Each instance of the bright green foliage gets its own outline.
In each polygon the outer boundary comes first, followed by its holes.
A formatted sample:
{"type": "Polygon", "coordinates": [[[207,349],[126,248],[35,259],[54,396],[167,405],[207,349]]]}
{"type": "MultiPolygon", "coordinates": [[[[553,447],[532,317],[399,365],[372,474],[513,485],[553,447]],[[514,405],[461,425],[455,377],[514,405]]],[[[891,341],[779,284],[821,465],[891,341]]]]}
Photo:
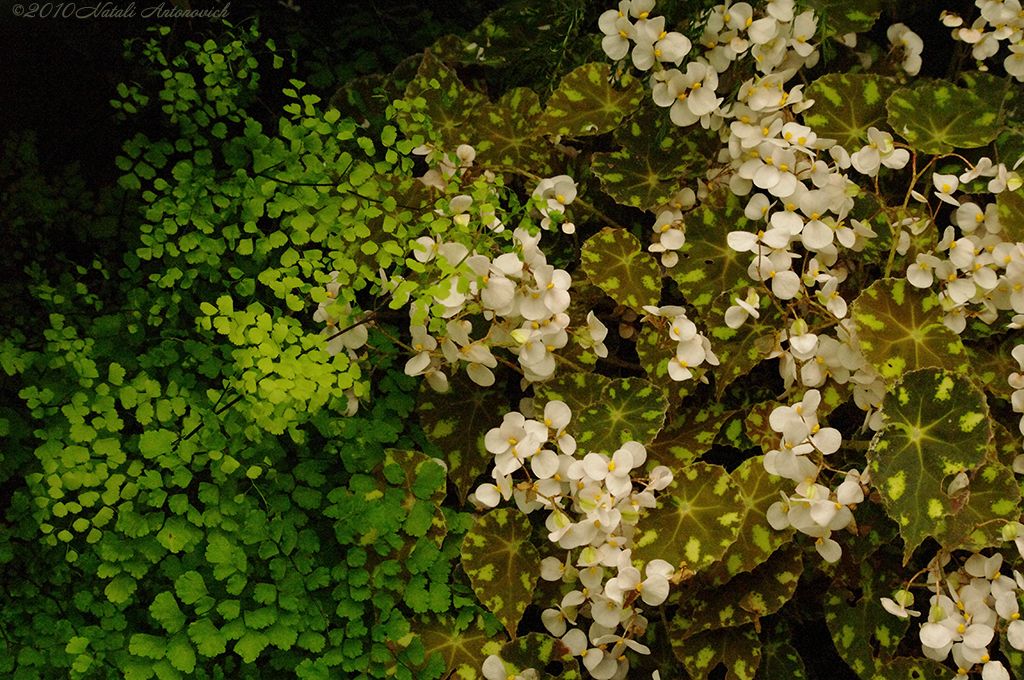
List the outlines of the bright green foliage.
{"type": "Polygon", "coordinates": [[[661,296],[661,282],[660,267],[652,255],[643,250],[638,239],[626,230],[607,227],[584,243],[581,255],[583,268],[592,282],[620,304],[640,312],[643,306],[657,306],[661,296]]]}
{"type": "Polygon", "coordinates": [[[671,204],[671,200],[680,189],[678,177],[682,175],[699,176],[706,162],[697,152],[695,143],[653,111],[647,110],[634,116],[628,124],[619,126],[615,131],[615,139],[623,148],[619,151],[594,154],[593,171],[599,177],[603,190],[619,203],[650,211],[661,205],[671,204]]]}
{"type": "Polygon", "coordinates": [[[517,626],[532,598],[539,575],[536,566],[539,561],[536,549],[530,541],[531,527],[528,519],[522,512],[509,508],[497,508],[481,516],[467,534],[462,546],[462,564],[480,601],[501,621],[510,637],[514,638],[517,626]]]}
{"type": "Polygon", "coordinates": [[[534,135],[560,135],[566,137],[578,137],[601,134],[615,129],[625,117],[634,111],[644,96],[640,82],[630,76],[624,76],[617,87],[611,83],[611,67],[605,63],[589,63],[577,68],[563,78],[558,87],[548,100],[534,135]]]}
{"type": "Polygon", "coordinates": [[[983,146],[995,139],[999,132],[999,114],[986,104],[979,94],[970,89],[956,87],[947,82],[918,83],[912,88],[902,88],[894,92],[887,100],[888,121],[891,128],[921,151],[930,154],[950,153],[955,147],[972,148],[983,146]]]}
{"type": "Polygon", "coordinates": [[[675,479],[658,507],[651,511],[638,531],[635,541],[634,557],[647,561],[657,558],[663,559],[674,565],[684,565],[693,572],[704,570],[721,558],[736,539],[746,513],[743,493],[724,468],[699,461],[677,471],[675,479]]]}
{"type": "Polygon", "coordinates": [[[454,484],[462,502],[472,490],[475,479],[485,472],[492,455],[487,452],[483,440],[486,432],[494,426],[495,418],[503,416],[508,410],[507,402],[498,390],[482,388],[472,383],[465,375],[460,373],[451,379],[449,392],[438,393],[425,384],[421,388],[417,406],[421,426],[428,441],[439,449],[448,467],[448,476],[454,484]]]}
{"type": "Polygon", "coordinates": [[[888,129],[886,103],[891,95],[899,86],[895,79],[873,74],[858,74],[844,73],[825,75],[811,83],[807,89],[807,96],[815,99],[815,106],[805,117],[805,123],[813,128],[818,135],[836,139],[844,148],[855,151],[868,142],[867,133],[869,127],[888,129]]]}
{"type": "Polygon", "coordinates": [[[928,367],[943,368],[958,372],[966,372],[968,364],[963,346],[958,336],[942,324],[943,313],[936,295],[928,291],[915,288],[904,279],[881,279],[865,289],[851,305],[851,317],[858,322],[858,333],[864,355],[887,381],[893,381],[911,371],[928,367]]]}
{"type": "Polygon", "coordinates": [[[589,451],[612,453],[626,441],[637,441],[646,445],[654,439],[664,424],[667,402],[662,389],[639,378],[614,379],[591,373],[565,374],[545,384],[539,391],[538,407],[542,408],[549,400],[560,400],[567,404],[574,415],[566,431],[589,451]]]}
{"type": "Polygon", "coordinates": [[[959,472],[971,472],[992,455],[992,428],[984,395],[966,379],[946,371],[922,369],[908,372],[901,381],[887,392],[884,405],[888,417],[885,427],[876,437],[868,454],[873,482],[879,488],[889,515],[898,521],[905,545],[904,563],[927,536],[941,533],[946,525],[946,517],[957,511],[945,490],[959,472]]]}
{"type": "Polygon", "coordinates": [[[499,654],[507,669],[511,665],[510,674],[520,675],[527,669],[536,669],[545,680],[559,678],[563,680],[578,680],[581,676],[579,664],[561,640],[539,633],[530,633],[505,644],[499,654]],[[557,675],[544,671],[551,663],[560,663],[562,670],[557,675]]]}
{"type": "Polygon", "coordinates": [[[697,680],[704,680],[720,664],[724,664],[726,671],[725,680],[754,680],[756,672],[761,661],[762,650],[754,626],[749,624],[744,626],[706,631],[684,639],[672,638],[672,647],[675,654],[684,664],[691,677],[697,680]]]}
{"type": "Polygon", "coordinates": [[[678,284],[680,293],[686,297],[687,302],[703,312],[709,307],[720,294],[746,288],[750,283],[747,274],[747,259],[728,246],[727,237],[729,232],[739,230],[755,231],[756,227],[744,216],[744,206],[732,192],[720,192],[707,200],[683,219],[686,225],[686,242],[681,250],[680,262],[668,272],[678,284]]]}

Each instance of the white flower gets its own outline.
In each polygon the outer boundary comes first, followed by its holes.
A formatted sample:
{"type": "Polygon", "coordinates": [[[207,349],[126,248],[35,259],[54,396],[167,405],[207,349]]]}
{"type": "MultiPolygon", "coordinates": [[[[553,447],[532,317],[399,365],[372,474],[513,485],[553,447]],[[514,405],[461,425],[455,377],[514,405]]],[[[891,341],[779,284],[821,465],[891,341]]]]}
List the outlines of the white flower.
{"type": "Polygon", "coordinates": [[[891,44],[896,48],[902,49],[904,57],[902,65],[905,71],[912,76],[917,75],[922,65],[921,54],[923,50],[923,42],[919,36],[902,23],[898,23],[888,27],[887,36],[891,44]]]}

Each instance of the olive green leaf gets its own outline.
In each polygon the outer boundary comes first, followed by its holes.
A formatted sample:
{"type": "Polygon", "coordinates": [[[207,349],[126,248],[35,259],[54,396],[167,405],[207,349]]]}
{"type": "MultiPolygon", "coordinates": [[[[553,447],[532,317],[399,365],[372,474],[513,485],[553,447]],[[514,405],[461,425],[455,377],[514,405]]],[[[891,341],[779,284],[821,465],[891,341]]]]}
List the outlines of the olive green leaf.
{"type": "Polygon", "coordinates": [[[657,306],[661,296],[661,277],[659,265],[652,255],[644,251],[638,239],[626,230],[606,227],[586,241],[581,252],[582,265],[590,280],[621,305],[627,306],[639,312],[644,305],[657,306]]]}
{"type": "Polygon", "coordinates": [[[943,81],[918,83],[912,88],[902,88],[897,90],[888,98],[887,105],[889,123],[893,130],[918,150],[930,154],[942,154],[951,152],[956,148],[974,148],[986,145],[997,137],[999,130],[999,111],[988,106],[983,98],[970,89],[960,88],[943,81]]]}
{"type": "Polygon", "coordinates": [[[719,295],[704,318],[709,329],[707,336],[720,365],[714,370],[716,398],[720,398],[728,386],[738,378],[745,375],[771,353],[779,343],[778,338],[785,325],[785,320],[781,317],[767,294],[762,296],[759,319],[748,318],[738,329],[730,328],[725,322],[725,311],[735,304],[735,298],[745,298],[745,295],[734,293],[719,295]]]}
{"type": "Polygon", "coordinates": [[[836,139],[838,144],[852,153],[867,143],[867,132],[870,127],[888,130],[886,102],[890,95],[898,88],[898,83],[893,78],[872,74],[854,74],[844,73],[823,75],[808,86],[805,97],[814,100],[815,104],[804,116],[805,123],[812,128],[819,137],[836,139]]]}
{"type": "Polygon", "coordinates": [[[648,448],[648,468],[657,465],[665,465],[674,468],[689,465],[711,448],[720,429],[735,411],[726,411],[723,404],[717,402],[706,408],[685,408],[678,411],[670,424],[662,430],[648,448]]]}
{"type": "Polygon", "coordinates": [[[792,541],[794,533],[792,527],[781,531],[773,529],[767,519],[767,511],[773,503],[782,500],[779,492],[783,489],[781,478],[772,476],[765,470],[762,455],[746,460],[729,474],[742,493],[746,511],[735,542],[729,547],[722,559],[710,568],[705,578],[714,585],[721,585],[745,572],[749,572],[768,560],[783,546],[792,541]]]}
{"type": "Polygon", "coordinates": [[[559,400],[567,404],[572,412],[572,419],[567,429],[584,451],[613,453],[626,441],[638,441],[645,446],[654,440],[664,423],[668,403],[663,389],[640,378],[615,379],[592,373],[560,374],[557,378],[538,387],[537,409],[542,410],[548,401],[559,400]]]}
{"type": "Polygon", "coordinates": [[[727,190],[715,193],[703,202],[701,206],[687,214],[684,219],[686,226],[686,242],[680,252],[680,262],[667,272],[677,283],[687,302],[702,311],[711,306],[717,296],[751,284],[747,276],[747,269],[751,258],[748,253],[737,253],[726,243],[729,232],[739,230],[755,231],[744,213],[744,207],[733,193],[727,190]]]}
{"type": "Polygon", "coordinates": [[[881,0],[809,0],[806,5],[808,9],[813,9],[816,16],[820,17],[819,32],[822,38],[834,36],[843,36],[849,33],[865,33],[870,29],[881,14],[881,0]]]}
{"type": "Polygon", "coordinates": [[[952,499],[955,508],[959,508],[954,516],[947,520],[946,531],[938,538],[945,548],[977,551],[1002,544],[1001,529],[1005,521],[1018,521],[1021,515],[1021,491],[1011,469],[999,463],[989,461],[971,475],[969,486],[952,499]]]}
{"type": "Polygon", "coordinates": [[[1024,241],[1024,187],[1015,191],[1005,190],[996,195],[999,220],[1002,230],[1011,241],[1024,241]]]}
{"type": "Polygon", "coordinates": [[[803,549],[794,543],[771,554],[767,560],[750,571],[741,573],[719,587],[710,587],[705,577],[688,582],[679,602],[679,611],[673,619],[671,636],[674,640],[687,638],[705,631],[754,623],[778,610],[793,597],[800,577],[803,572],[803,549]]]}
{"type": "Polygon", "coordinates": [[[726,671],[724,680],[754,680],[756,672],[761,660],[762,651],[758,635],[753,624],[743,626],[706,631],[684,639],[672,636],[671,641],[673,650],[679,660],[683,662],[693,680],[704,680],[710,676],[712,671],[720,665],[724,665],[726,671]]]}
{"type": "Polygon", "coordinates": [[[620,204],[650,210],[668,203],[682,187],[680,178],[702,176],[707,164],[706,159],[698,152],[696,144],[677,127],[666,123],[665,118],[659,111],[647,110],[615,130],[615,139],[623,147],[620,151],[595,153],[591,165],[605,192],[620,204]]]}
{"type": "MultiPolygon", "coordinates": [[[[875,669],[875,660],[890,660],[895,652],[897,645],[909,626],[909,621],[900,619],[887,612],[878,599],[883,596],[891,596],[891,589],[876,589],[875,584],[870,582],[860,585],[864,592],[859,598],[847,588],[833,585],[825,596],[824,606],[827,625],[839,655],[862,680],[871,680],[875,669]]],[[[866,569],[862,568],[862,575],[870,578],[872,571],[868,561],[866,569]]]]}
{"type": "Polygon", "coordinates": [[[949,674],[949,669],[939,662],[929,659],[917,657],[897,657],[889,660],[876,660],[874,674],[870,680],[938,680],[947,678],[949,674]]]}
{"type": "Polygon", "coordinates": [[[674,470],[674,482],[659,499],[659,507],[651,510],[641,525],[635,537],[634,557],[647,561],[660,557],[677,567],[685,566],[695,573],[705,569],[723,556],[730,545],[735,541],[746,512],[743,493],[724,468],[698,461],[684,468],[674,470]]]}
{"type": "Polygon", "coordinates": [[[868,452],[872,483],[881,493],[888,515],[897,521],[905,543],[904,562],[908,560],[913,551],[926,537],[939,535],[945,529],[946,517],[956,511],[945,491],[949,483],[961,470],[969,472],[983,463],[991,449],[992,427],[984,394],[969,381],[948,371],[924,369],[907,373],[901,382],[887,392],[883,405],[886,423],[876,435],[868,452]]]}
{"type": "Polygon", "coordinates": [[[410,137],[415,133],[423,131],[424,125],[416,114],[424,114],[432,123],[434,131],[439,133],[446,146],[454,149],[462,142],[461,133],[474,108],[486,101],[485,97],[466,88],[452,69],[443,63],[428,51],[424,56],[415,77],[406,87],[403,99],[412,105],[413,111],[398,111],[396,121],[403,133],[410,137]]]}
{"type": "Polygon", "coordinates": [[[636,343],[636,350],[642,367],[648,380],[665,390],[668,398],[669,411],[679,406],[686,397],[690,395],[702,385],[702,380],[708,369],[704,367],[691,368],[692,378],[684,381],[675,381],[668,372],[669,363],[676,355],[678,343],[669,337],[667,329],[657,327],[651,324],[644,324],[636,343]]]}
{"type": "Polygon", "coordinates": [[[509,674],[519,676],[529,669],[535,669],[541,678],[560,678],[564,680],[578,680],[581,676],[578,663],[570,651],[561,640],[541,633],[532,632],[524,636],[506,643],[498,655],[505,664],[512,667],[509,674]],[[561,664],[561,672],[553,675],[545,671],[548,665],[555,663],[561,664]]]}
{"type": "Polygon", "coordinates": [[[1006,377],[1018,371],[1018,362],[1012,355],[1012,350],[1022,340],[1015,334],[1009,334],[996,347],[988,346],[985,351],[965,346],[967,352],[971,362],[970,374],[977,385],[996,396],[1009,402],[1014,391],[1006,377]]]}
{"type": "Polygon", "coordinates": [[[639,81],[627,75],[622,78],[623,89],[616,89],[611,82],[611,66],[606,63],[591,62],[578,67],[564,77],[556,91],[552,94],[540,119],[534,135],[555,135],[574,137],[603,134],[616,128],[625,117],[634,111],[643,98],[643,87],[639,81]]]}
{"type": "Polygon", "coordinates": [[[861,351],[876,370],[890,383],[909,371],[929,367],[943,368],[958,372],[966,372],[970,364],[958,335],[942,324],[943,312],[937,296],[932,292],[915,288],[904,279],[888,278],[879,280],[863,291],[851,305],[851,318],[856,320],[861,351]]]}
{"type": "Polygon", "coordinates": [[[783,639],[773,637],[770,641],[764,642],[762,648],[762,659],[756,676],[757,680],[774,680],[782,678],[789,680],[800,680],[807,677],[803,660],[796,648],[783,639]]]}
{"type": "Polygon", "coordinates": [[[481,387],[471,382],[464,372],[459,372],[450,379],[451,388],[445,393],[438,393],[424,383],[418,397],[416,411],[427,440],[441,450],[441,456],[448,466],[448,476],[455,486],[461,502],[468,496],[477,477],[485,472],[493,456],[486,451],[483,441],[486,432],[493,427],[509,409],[506,399],[500,390],[481,387]]]}
{"type": "Polygon", "coordinates": [[[425,648],[425,658],[429,659],[434,652],[440,654],[444,661],[445,673],[455,671],[452,677],[464,680],[475,680],[482,677],[481,668],[486,657],[500,649],[501,643],[487,630],[482,616],[477,616],[465,629],[460,630],[455,620],[449,617],[440,617],[429,621],[414,621],[412,628],[418,634],[425,648]]]}
{"type": "Polygon", "coordinates": [[[525,514],[515,509],[505,507],[492,510],[480,516],[472,529],[467,533],[461,548],[462,565],[479,599],[503,624],[510,637],[514,639],[517,626],[532,598],[539,575],[537,551],[531,541],[531,526],[525,514]]]}
{"type": "Polygon", "coordinates": [[[476,163],[526,168],[542,175],[554,174],[555,149],[545,141],[530,137],[537,125],[542,111],[537,94],[528,88],[522,87],[509,90],[496,103],[479,106],[473,113],[461,138],[477,150],[476,163]]]}

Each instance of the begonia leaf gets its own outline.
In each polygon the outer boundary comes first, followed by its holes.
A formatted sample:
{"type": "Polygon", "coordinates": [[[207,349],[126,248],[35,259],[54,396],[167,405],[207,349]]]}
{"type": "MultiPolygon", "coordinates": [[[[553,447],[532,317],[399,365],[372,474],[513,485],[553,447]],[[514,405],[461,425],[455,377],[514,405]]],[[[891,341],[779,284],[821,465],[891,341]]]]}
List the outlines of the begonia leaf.
{"type": "Polygon", "coordinates": [[[706,578],[717,587],[744,572],[748,572],[764,562],[793,539],[794,531],[791,527],[781,531],[773,529],[767,519],[767,511],[773,503],[781,500],[780,491],[784,490],[781,478],[774,477],[765,470],[762,455],[746,460],[729,474],[743,494],[746,511],[735,542],[731,544],[722,559],[711,567],[706,578]]]}
{"type": "Polygon", "coordinates": [[[481,668],[487,656],[500,650],[501,643],[488,633],[482,617],[478,616],[464,630],[459,630],[455,620],[448,617],[433,618],[429,623],[422,621],[414,624],[414,629],[422,639],[427,659],[436,653],[443,658],[445,673],[455,671],[453,676],[467,680],[475,680],[482,677],[481,668]]]}
{"type": "Polygon", "coordinates": [[[494,426],[494,421],[509,411],[507,400],[499,389],[484,388],[472,383],[462,371],[450,378],[451,389],[444,393],[438,393],[425,384],[421,388],[416,407],[421,426],[428,440],[442,451],[448,468],[448,476],[454,484],[462,502],[473,489],[473,484],[477,477],[484,473],[493,456],[486,451],[483,441],[486,432],[494,426]]]}
{"type": "Polygon", "coordinates": [[[682,661],[693,680],[704,680],[711,677],[711,673],[721,664],[725,669],[724,680],[753,680],[761,660],[762,651],[757,632],[751,623],[744,626],[705,631],[687,638],[671,637],[672,649],[678,659],[682,661]]]}
{"type": "Polygon", "coordinates": [[[948,677],[949,669],[935,660],[917,657],[896,657],[889,660],[875,660],[874,674],[870,680],[939,680],[948,677]]]}
{"type": "Polygon", "coordinates": [[[542,110],[536,93],[528,88],[522,87],[509,90],[495,104],[483,104],[475,110],[467,124],[474,138],[463,137],[477,152],[475,162],[515,168],[528,168],[543,176],[553,175],[556,161],[554,148],[545,141],[530,137],[539,122],[542,110]]]}
{"type": "Polygon", "coordinates": [[[637,441],[645,445],[654,440],[663,425],[668,403],[663,389],[639,378],[615,379],[592,373],[558,374],[555,379],[540,386],[537,395],[537,409],[542,410],[548,401],[559,400],[567,404],[572,412],[572,419],[565,430],[576,439],[577,444],[587,451],[612,453],[628,441],[637,441]]]}
{"type": "Polygon", "coordinates": [[[986,105],[985,100],[971,89],[961,88],[944,81],[932,82],[916,83],[913,88],[900,88],[890,95],[887,102],[888,118],[891,128],[910,143],[917,150],[930,154],[940,154],[952,152],[956,148],[974,148],[986,145],[997,137],[999,130],[999,110],[986,105]]]}
{"type": "Polygon", "coordinates": [[[1019,242],[1024,241],[1024,187],[1012,191],[1008,189],[996,194],[996,201],[1000,224],[1003,233],[1007,236],[1009,240],[1019,242]]]}
{"type": "Polygon", "coordinates": [[[899,85],[894,78],[873,74],[834,73],[822,76],[808,86],[805,97],[814,99],[815,104],[804,116],[804,123],[811,127],[819,137],[834,139],[851,154],[868,143],[867,131],[871,127],[889,131],[886,101],[899,85]]]}
{"type": "Polygon", "coordinates": [[[752,570],[741,573],[718,587],[712,587],[702,575],[687,583],[686,588],[680,591],[679,609],[671,624],[673,639],[684,639],[705,631],[753,623],[777,611],[793,597],[803,568],[803,549],[794,544],[775,552],[765,561],[752,570]]]}
{"type": "Polygon", "coordinates": [[[1003,543],[1001,529],[1005,522],[1017,522],[1021,516],[1021,490],[1011,469],[997,462],[988,462],[972,473],[968,487],[951,499],[956,514],[947,520],[944,532],[936,538],[948,549],[965,549],[977,552],[985,548],[998,546],[1003,543]]]}
{"type": "Polygon", "coordinates": [[[661,296],[661,278],[659,266],[653,256],[643,250],[638,239],[626,230],[607,227],[586,241],[581,252],[582,265],[590,280],[621,305],[629,307],[638,312],[646,305],[657,306],[661,296]]]}
{"type": "Polygon", "coordinates": [[[611,83],[611,67],[608,63],[592,62],[578,67],[564,77],[548,101],[533,136],[556,135],[566,137],[577,137],[602,134],[615,129],[625,117],[634,111],[644,96],[641,82],[627,75],[622,78],[620,90],[611,83]]]}
{"type": "Polygon", "coordinates": [[[770,641],[762,643],[762,657],[756,676],[757,680],[772,680],[776,678],[785,678],[789,680],[803,680],[807,675],[804,662],[797,649],[787,641],[773,637],[770,641]]]}
{"type": "Polygon", "coordinates": [[[823,17],[823,25],[819,28],[822,38],[833,36],[843,36],[849,33],[865,33],[870,29],[881,14],[881,0],[808,0],[807,9],[813,9],[816,15],[823,17]]]}
{"type": "Polygon", "coordinates": [[[532,598],[539,576],[537,552],[531,541],[531,525],[525,514],[513,508],[501,507],[490,511],[480,516],[474,526],[466,535],[461,548],[462,565],[478,598],[503,624],[510,637],[514,638],[517,626],[532,598]]]}
{"type": "Polygon", "coordinates": [[[693,572],[702,571],[724,555],[731,544],[735,541],[746,512],[743,493],[724,468],[698,461],[682,469],[675,469],[673,482],[658,499],[658,507],[651,510],[639,526],[635,538],[634,558],[648,561],[661,558],[676,566],[684,565],[693,572]]]}
{"type": "Polygon", "coordinates": [[[726,310],[735,304],[735,297],[746,298],[735,293],[727,293],[717,297],[706,315],[707,333],[712,349],[719,361],[719,366],[714,369],[716,398],[721,398],[727,387],[739,378],[747,374],[758,364],[769,356],[776,346],[785,323],[766,294],[761,302],[759,319],[748,318],[738,329],[730,328],[725,322],[726,310]]]}
{"type": "Polygon", "coordinates": [[[727,244],[728,232],[740,230],[751,231],[757,228],[744,214],[744,206],[734,194],[727,191],[714,194],[704,201],[701,206],[684,215],[686,241],[681,250],[679,262],[667,272],[678,283],[680,293],[685,296],[687,302],[702,312],[711,306],[719,295],[743,287],[753,285],[746,274],[751,257],[749,253],[738,253],[727,244]]]}
{"type": "Polygon", "coordinates": [[[716,403],[704,408],[682,408],[674,414],[671,424],[665,427],[647,448],[649,468],[655,465],[665,465],[674,468],[687,465],[696,460],[711,448],[722,426],[735,411],[726,411],[724,404],[716,403]]]}
{"type": "Polygon", "coordinates": [[[516,675],[520,675],[528,669],[534,669],[545,679],[577,680],[582,677],[579,668],[579,663],[561,640],[542,633],[532,632],[504,645],[498,655],[504,663],[511,666],[516,675]],[[556,667],[554,663],[560,665],[561,671],[557,673],[548,673],[547,668],[556,667]]]}
{"type": "Polygon", "coordinates": [[[900,526],[900,533],[905,543],[904,562],[908,560],[916,547],[927,537],[941,534],[946,526],[946,517],[957,512],[945,490],[955,475],[963,471],[969,473],[983,463],[991,450],[992,427],[984,394],[969,381],[947,371],[924,369],[907,373],[901,381],[887,392],[882,406],[887,420],[876,436],[868,453],[872,484],[879,489],[888,513],[900,526]]]}
{"type": "MultiPolygon", "coordinates": [[[[485,97],[466,88],[453,70],[427,50],[414,78],[406,87],[403,98],[407,101],[414,102],[417,110],[424,114],[431,120],[434,131],[439,134],[447,147],[453,150],[462,142],[460,135],[474,108],[485,102],[485,97]]],[[[407,113],[401,111],[395,120],[407,137],[423,130],[423,124],[407,113]]]]}
{"type": "Polygon", "coordinates": [[[930,291],[915,288],[904,279],[887,278],[878,280],[862,292],[851,305],[851,318],[856,321],[861,351],[876,370],[889,382],[912,370],[930,367],[943,368],[958,372],[966,372],[970,363],[959,337],[942,323],[943,313],[938,297],[930,291]]]}

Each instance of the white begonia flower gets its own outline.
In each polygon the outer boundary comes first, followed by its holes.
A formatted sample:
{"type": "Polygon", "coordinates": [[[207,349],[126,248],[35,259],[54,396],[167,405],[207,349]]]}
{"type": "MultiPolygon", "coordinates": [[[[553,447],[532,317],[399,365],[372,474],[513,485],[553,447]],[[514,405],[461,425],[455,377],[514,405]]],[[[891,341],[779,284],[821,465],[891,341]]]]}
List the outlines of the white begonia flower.
{"type": "Polygon", "coordinates": [[[419,353],[407,361],[404,371],[407,375],[414,376],[419,375],[426,372],[431,362],[431,352],[437,348],[437,343],[435,339],[427,333],[426,327],[422,325],[410,327],[412,338],[412,348],[419,353]]]}
{"type": "Polygon", "coordinates": [[[691,43],[686,37],[679,33],[665,31],[665,18],[662,16],[651,19],[639,20],[636,25],[635,46],[632,52],[632,60],[635,67],[643,71],[649,70],[656,62],[669,62],[677,64],[684,58],[691,48],[691,43]]]}
{"type": "Polygon", "coordinates": [[[588,453],[583,460],[584,469],[588,477],[597,482],[603,481],[611,493],[616,496],[627,494],[632,488],[630,472],[635,466],[633,460],[633,454],[628,450],[624,448],[614,452],[611,458],[601,453],[588,453]]]}
{"type": "Polygon", "coordinates": [[[908,75],[914,76],[919,73],[922,63],[921,54],[923,50],[923,43],[920,37],[904,24],[898,23],[889,27],[886,35],[893,46],[902,50],[904,55],[902,66],[908,75]]]}
{"type": "Polygon", "coordinates": [[[893,169],[899,169],[905,166],[910,158],[909,150],[896,148],[891,135],[881,131],[874,127],[870,127],[868,131],[869,144],[851,155],[851,163],[858,172],[872,177],[877,175],[881,164],[893,169]]]}
{"type": "Polygon", "coordinates": [[[755,319],[760,319],[760,314],[759,309],[760,299],[756,290],[752,288],[748,288],[747,296],[744,300],[738,297],[734,298],[735,305],[730,306],[725,313],[725,322],[730,328],[737,329],[744,323],[748,316],[752,316],[755,319]]]}
{"type": "Polygon", "coordinates": [[[957,176],[953,174],[947,174],[933,173],[932,178],[933,183],[936,189],[935,195],[942,201],[959,208],[961,204],[951,194],[959,188],[959,180],[957,176]]]}
{"type": "Polygon", "coordinates": [[[510,479],[507,475],[498,474],[496,469],[493,476],[497,484],[484,483],[480,485],[474,493],[476,500],[485,507],[494,507],[500,502],[503,497],[506,502],[512,498],[512,491],[510,479]]]}
{"type": "Polygon", "coordinates": [[[545,426],[554,430],[554,438],[560,450],[565,454],[572,455],[576,450],[576,443],[574,438],[566,433],[565,429],[571,420],[572,414],[568,406],[563,401],[551,400],[545,406],[543,417],[545,426]]]}
{"type": "Polygon", "coordinates": [[[1010,54],[1004,60],[1004,67],[1007,73],[1019,81],[1024,81],[1024,44],[1014,44],[1009,47],[1010,54]]]}
{"type": "Polygon", "coordinates": [[[701,118],[715,110],[725,99],[717,97],[718,75],[715,69],[704,63],[694,61],[687,64],[685,74],[676,69],[655,74],[655,83],[652,88],[652,96],[656,104],[663,107],[670,107],[670,118],[677,126],[684,127],[697,123],[701,118]]]}
{"type": "Polygon", "coordinates": [[[542,612],[541,619],[545,626],[552,635],[559,637],[565,634],[567,621],[575,626],[577,617],[577,608],[586,601],[586,596],[581,591],[573,590],[566,594],[563,598],[557,609],[549,609],[542,612]]]}
{"type": "Polygon", "coordinates": [[[625,57],[630,47],[630,40],[636,37],[636,29],[629,19],[630,0],[621,0],[618,10],[608,10],[599,17],[599,28],[605,36],[602,41],[602,49],[611,60],[617,61],[625,57]]]}
{"type": "Polygon", "coordinates": [[[589,311],[587,318],[587,328],[590,338],[590,344],[585,346],[593,348],[595,354],[599,357],[608,357],[608,350],[604,343],[605,338],[607,337],[608,329],[596,316],[593,311],[589,311]]]}
{"type": "Polygon", "coordinates": [[[808,10],[795,17],[792,26],[792,37],[786,42],[794,51],[802,57],[809,57],[815,48],[808,42],[813,36],[817,29],[818,20],[813,11],[808,10]]]}
{"type": "Polygon", "coordinates": [[[568,290],[571,285],[571,276],[563,270],[555,268],[551,265],[546,264],[533,267],[533,273],[537,287],[529,287],[527,294],[520,302],[520,312],[523,317],[531,321],[542,321],[556,314],[560,314],[568,308],[570,301],[568,290]]]}
{"type": "Polygon", "coordinates": [[[795,0],[769,0],[765,8],[769,15],[776,19],[777,21],[787,23],[793,20],[794,14],[795,0]]]}
{"type": "Polygon", "coordinates": [[[918,253],[915,263],[908,266],[906,276],[908,281],[914,286],[918,288],[928,288],[934,283],[933,270],[942,262],[936,256],[920,253],[918,253]]]}
{"type": "Polygon", "coordinates": [[[920,616],[920,612],[906,609],[906,607],[912,604],[914,599],[912,594],[907,590],[902,590],[894,593],[894,599],[884,598],[880,599],[882,605],[888,612],[900,618],[905,619],[914,616],[920,616]]]}

